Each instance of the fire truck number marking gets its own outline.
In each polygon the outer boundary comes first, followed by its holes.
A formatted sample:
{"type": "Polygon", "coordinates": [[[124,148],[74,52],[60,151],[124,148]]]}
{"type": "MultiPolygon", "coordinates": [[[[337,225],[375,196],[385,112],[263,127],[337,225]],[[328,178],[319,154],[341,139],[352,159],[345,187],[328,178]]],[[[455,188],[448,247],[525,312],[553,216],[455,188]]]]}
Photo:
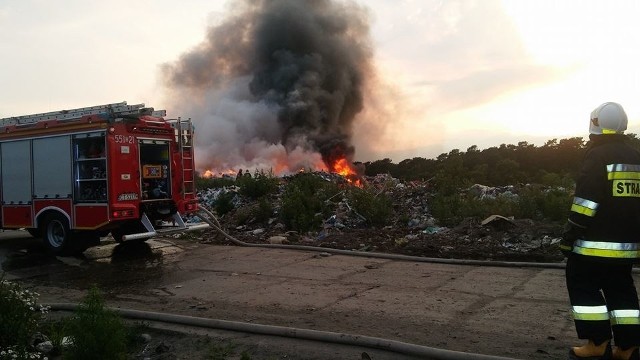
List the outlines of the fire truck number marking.
{"type": "Polygon", "coordinates": [[[120,143],[133,144],[134,142],[134,136],[130,135],[114,135],[114,138],[116,143],[120,143]]]}
{"type": "Polygon", "coordinates": [[[138,198],[138,194],[134,193],[123,193],[118,196],[118,201],[124,201],[137,200],[138,198]]]}

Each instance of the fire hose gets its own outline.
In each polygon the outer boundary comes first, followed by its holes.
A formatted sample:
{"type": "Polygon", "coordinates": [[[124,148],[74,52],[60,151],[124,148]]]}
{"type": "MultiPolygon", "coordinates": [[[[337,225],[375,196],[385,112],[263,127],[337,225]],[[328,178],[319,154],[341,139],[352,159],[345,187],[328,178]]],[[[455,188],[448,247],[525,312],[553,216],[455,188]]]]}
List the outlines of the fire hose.
{"type": "MultiPolygon", "coordinates": [[[[446,350],[396,341],[381,338],[296,328],[221,320],[146,311],[118,308],[108,308],[112,311],[127,319],[177,324],[187,326],[240,332],[315,341],[382,350],[405,355],[415,356],[426,359],[441,360],[515,360],[517,359],[503,357],[446,350]]],[[[80,305],[71,303],[51,303],[42,305],[49,306],[52,311],[76,311],[80,305]]]]}

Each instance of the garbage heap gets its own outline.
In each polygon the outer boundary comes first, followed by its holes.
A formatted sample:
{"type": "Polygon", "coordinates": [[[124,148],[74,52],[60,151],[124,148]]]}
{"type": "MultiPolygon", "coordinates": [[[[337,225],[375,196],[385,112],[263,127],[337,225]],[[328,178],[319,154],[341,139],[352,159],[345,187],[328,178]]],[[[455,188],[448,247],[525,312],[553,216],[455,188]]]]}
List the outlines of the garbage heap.
{"type": "MultiPolygon", "coordinates": [[[[392,199],[393,209],[385,227],[372,227],[363,215],[358,213],[343,192],[336,193],[332,213],[322,219],[322,226],[309,232],[299,233],[287,228],[278,215],[283,194],[291,177],[278,178],[277,190],[268,197],[273,209],[272,217],[260,221],[248,215],[258,202],[243,195],[238,186],[202,189],[198,194],[201,205],[213,210],[221,198],[231,199],[232,210],[218,217],[226,232],[241,241],[251,243],[288,243],[350,250],[384,252],[430,257],[517,261],[562,261],[562,256],[556,247],[560,240],[563,224],[522,219],[509,218],[496,214],[483,219],[466,218],[458,226],[448,227],[440,226],[429,210],[435,189],[429,181],[402,181],[387,174],[363,178],[366,190],[392,199]]],[[[466,196],[474,196],[478,198],[495,197],[518,197],[516,186],[492,187],[476,184],[465,190],[466,196]]],[[[200,242],[220,244],[229,244],[228,239],[211,229],[201,236],[200,242]]],[[[312,173],[326,181],[345,186],[345,179],[339,175],[322,172],[312,173]]]]}

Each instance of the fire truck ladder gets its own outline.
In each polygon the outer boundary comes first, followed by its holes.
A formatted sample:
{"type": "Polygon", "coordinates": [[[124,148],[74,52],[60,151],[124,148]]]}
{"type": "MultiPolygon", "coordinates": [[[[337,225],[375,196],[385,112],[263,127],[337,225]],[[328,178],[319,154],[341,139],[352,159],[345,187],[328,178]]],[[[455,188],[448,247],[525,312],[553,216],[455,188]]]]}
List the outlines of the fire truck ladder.
{"type": "Polygon", "coordinates": [[[178,142],[180,150],[180,154],[182,163],[182,191],[185,198],[189,196],[195,197],[195,170],[193,152],[194,154],[193,143],[193,125],[191,119],[185,120],[178,118],[175,124],[178,135],[178,142]]]}
{"type": "Polygon", "coordinates": [[[15,126],[19,127],[33,125],[39,122],[52,120],[63,121],[71,121],[90,115],[100,115],[112,120],[118,118],[133,115],[150,115],[158,117],[162,117],[166,115],[166,110],[160,110],[156,111],[152,108],[146,108],[144,104],[129,105],[125,102],[115,103],[96,106],[65,110],[36,114],[4,118],[0,119],[0,127],[15,126]]]}

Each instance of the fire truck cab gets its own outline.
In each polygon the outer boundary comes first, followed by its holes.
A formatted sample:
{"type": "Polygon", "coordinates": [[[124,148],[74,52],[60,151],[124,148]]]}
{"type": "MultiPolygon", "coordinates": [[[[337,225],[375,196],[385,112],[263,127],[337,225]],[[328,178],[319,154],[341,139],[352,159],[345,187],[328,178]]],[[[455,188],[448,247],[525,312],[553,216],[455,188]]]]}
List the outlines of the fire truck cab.
{"type": "Polygon", "coordinates": [[[162,110],[157,111],[142,104],[132,105],[123,102],[111,104],[0,119],[0,226],[4,229],[25,229],[35,237],[41,237],[50,251],[56,254],[78,251],[99,243],[99,238],[111,233],[116,241],[148,239],[160,233],[177,232],[206,228],[206,224],[186,225],[181,215],[197,212],[198,208],[195,186],[193,131],[191,120],[165,120],[166,112],[162,110]]]}

